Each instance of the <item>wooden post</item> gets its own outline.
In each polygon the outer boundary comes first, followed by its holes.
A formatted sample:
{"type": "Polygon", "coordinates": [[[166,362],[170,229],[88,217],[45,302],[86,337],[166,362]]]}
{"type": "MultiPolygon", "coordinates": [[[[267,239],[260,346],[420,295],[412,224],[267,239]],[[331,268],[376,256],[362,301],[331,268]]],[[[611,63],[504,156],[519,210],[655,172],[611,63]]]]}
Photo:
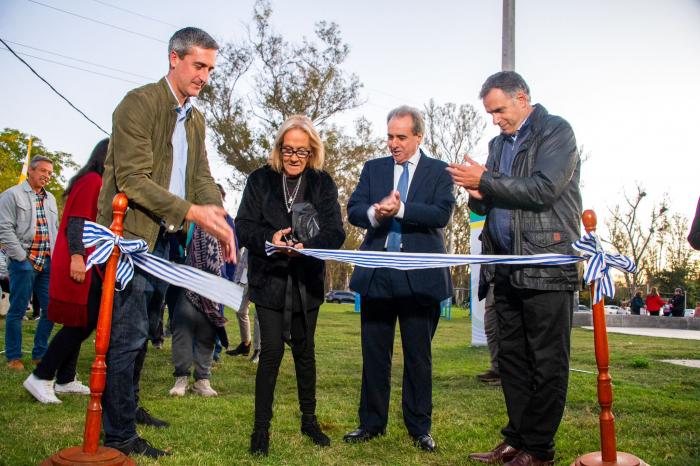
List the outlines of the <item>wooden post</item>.
{"type": "MultiPolygon", "coordinates": [[[[596,360],[598,369],[597,386],[598,399],[601,409],[599,418],[601,451],[590,453],[582,456],[577,459],[573,466],[641,466],[646,464],[633,455],[616,451],[616,439],[614,421],[612,410],[613,399],[611,379],[609,372],[609,352],[604,305],[604,299],[592,304],[592,312],[594,332],[594,341],[596,360]]],[[[586,232],[595,232],[597,221],[596,214],[591,210],[583,211],[583,222],[586,232]]],[[[595,298],[595,283],[591,283],[590,287],[591,301],[595,298]]]]}
{"type": "MultiPolygon", "coordinates": [[[[102,415],[101,398],[106,382],[106,367],[105,359],[109,345],[117,265],[119,257],[119,249],[115,246],[106,266],[102,288],[101,300],[96,332],[96,356],[92,366],[90,378],[90,386],[91,394],[88,404],[85,425],[83,445],[69,448],[60,451],[41,463],[42,466],[92,465],[109,466],[136,466],[134,461],[116,449],[99,446],[99,437],[101,429],[101,419],[102,415]]],[[[123,221],[128,203],[126,195],[118,192],[113,201],[113,222],[110,228],[117,236],[123,236],[123,221]]]]}

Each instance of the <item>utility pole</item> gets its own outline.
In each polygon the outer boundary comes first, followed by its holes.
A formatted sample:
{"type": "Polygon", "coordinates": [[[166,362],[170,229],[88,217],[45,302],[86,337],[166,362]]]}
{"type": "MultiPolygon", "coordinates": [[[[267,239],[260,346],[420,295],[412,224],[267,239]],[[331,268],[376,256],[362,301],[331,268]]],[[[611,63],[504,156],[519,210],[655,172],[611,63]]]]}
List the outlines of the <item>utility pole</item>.
{"type": "Polygon", "coordinates": [[[502,36],[502,71],[511,71],[515,69],[515,0],[503,0],[503,13],[502,36]]]}

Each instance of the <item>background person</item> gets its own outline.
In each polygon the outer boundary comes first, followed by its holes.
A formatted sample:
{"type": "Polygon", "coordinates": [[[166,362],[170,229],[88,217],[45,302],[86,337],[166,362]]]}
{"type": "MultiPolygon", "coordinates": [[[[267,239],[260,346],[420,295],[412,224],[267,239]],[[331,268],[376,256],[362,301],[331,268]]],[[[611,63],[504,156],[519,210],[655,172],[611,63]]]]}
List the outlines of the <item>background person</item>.
{"type": "Polygon", "coordinates": [[[279,128],[267,165],[253,172],[248,178],[236,219],[236,228],[240,244],[248,249],[248,286],[250,300],[255,304],[260,323],[261,349],[255,384],[255,419],[250,448],[253,454],[268,454],[269,434],[275,385],[284,351],[285,342],[290,344],[295,366],[301,418],[301,432],[319,446],[330,446],[330,440],[322,431],[316,417],[316,367],[314,338],[319,309],[324,300],[324,263],[320,260],[291,253],[278,253],[268,256],[265,251],[265,240],[277,245],[292,245],[299,250],[303,247],[337,249],[345,240],[336,185],[328,174],[322,170],[324,159],[324,147],[310,119],[304,116],[296,115],[288,118],[279,128]],[[292,229],[292,211],[295,204],[309,203],[317,213],[318,233],[302,242],[291,240],[301,232],[292,229]]]}
{"type": "Polygon", "coordinates": [[[647,311],[651,316],[659,316],[660,310],[666,303],[659,295],[656,287],[652,287],[650,293],[646,296],[645,303],[647,311]]]}
{"type": "Polygon", "coordinates": [[[669,299],[669,303],[671,306],[671,317],[684,317],[685,305],[685,297],[681,288],[675,288],[673,296],[669,299]]]}
{"type": "Polygon", "coordinates": [[[9,261],[8,268],[10,284],[10,303],[5,324],[5,353],[9,368],[15,370],[23,370],[22,353],[22,322],[33,291],[36,291],[39,298],[41,312],[34,338],[34,346],[32,352],[32,360],[37,364],[45,353],[53,326],[48,317],[49,283],[51,268],[51,255],[55,246],[58,227],[58,210],[54,196],[45,189],[53,173],[53,162],[48,158],[38,155],[31,159],[28,169],[27,180],[4,191],[0,197],[0,243],[4,246],[9,261]]]}
{"type": "Polygon", "coordinates": [[[641,309],[644,305],[644,300],[643,300],[641,291],[638,290],[635,294],[630,303],[631,314],[636,315],[640,315],[641,309]]]}
{"type": "Polygon", "coordinates": [[[97,285],[91,290],[92,276],[96,269],[86,272],[85,261],[88,254],[83,243],[83,227],[86,220],[94,222],[97,214],[97,202],[102,183],[102,177],[109,139],[103,139],[94,148],[87,162],[70,180],[64,192],[65,205],[52,258],[52,270],[50,280],[48,314],[51,321],[63,325],[52,339],[44,356],[33,372],[24,382],[24,387],[41,403],[61,403],[54,393],[67,393],[90,394],[90,389],[76,379],[76,368],[82,342],[95,330],[99,311],[101,286],[97,285]]]}

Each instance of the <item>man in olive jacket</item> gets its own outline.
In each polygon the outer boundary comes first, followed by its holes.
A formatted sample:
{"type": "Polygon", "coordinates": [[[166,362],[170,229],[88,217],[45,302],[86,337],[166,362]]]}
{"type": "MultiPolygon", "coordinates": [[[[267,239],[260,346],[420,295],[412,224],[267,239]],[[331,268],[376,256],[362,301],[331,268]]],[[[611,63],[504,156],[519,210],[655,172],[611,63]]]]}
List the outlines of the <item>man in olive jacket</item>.
{"type": "MultiPolygon", "coordinates": [[[[128,238],[140,238],[147,241],[150,253],[167,258],[171,235],[181,230],[185,221],[194,222],[221,241],[225,257],[230,261],[234,260],[235,246],[232,231],[226,222],[219,191],[210,173],[205,147],[205,125],[203,115],[190,104],[190,97],[197,96],[206,83],[215,63],[218,45],[206,32],[196,28],[185,28],[175,33],[169,43],[169,73],[158,82],[135,89],[126,95],[113,113],[113,129],[103,176],[103,184],[98,203],[98,222],[107,226],[112,222],[112,200],[117,192],[123,192],[129,198],[129,209],[124,220],[124,235],[128,238]]],[[[140,454],[155,458],[168,453],[153,447],[136,433],[136,422],[163,427],[168,424],[152,417],[138,405],[138,381],[147,345],[149,301],[156,296],[163,296],[166,284],[137,268],[132,279],[124,290],[115,293],[110,344],[107,359],[107,382],[102,400],[105,445],[119,450],[126,454],[140,454]]]]}
{"type": "MultiPolygon", "coordinates": [[[[449,169],[455,182],[469,191],[469,207],[478,214],[486,216],[486,223],[481,236],[484,253],[526,255],[542,253],[576,254],[571,244],[580,236],[581,199],[579,187],[580,160],[573,131],[564,119],[550,114],[540,105],[531,105],[529,88],[521,76],[512,71],[498,72],[487,79],[480,93],[485,108],[502,132],[489,143],[489,154],[485,168],[465,155],[465,165],[452,164],[449,169]]],[[[554,458],[554,438],[563,414],[568,381],[571,319],[573,308],[573,292],[579,288],[579,271],[576,265],[546,266],[520,266],[498,265],[488,269],[494,276],[482,276],[482,285],[494,281],[494,294],[499,330],[498,362],[509,421],[502,434],[505,440],[490,452],[470,454],[471,459],[486,463],[505,463],[511,466],[551,465],[554,458]]]]}

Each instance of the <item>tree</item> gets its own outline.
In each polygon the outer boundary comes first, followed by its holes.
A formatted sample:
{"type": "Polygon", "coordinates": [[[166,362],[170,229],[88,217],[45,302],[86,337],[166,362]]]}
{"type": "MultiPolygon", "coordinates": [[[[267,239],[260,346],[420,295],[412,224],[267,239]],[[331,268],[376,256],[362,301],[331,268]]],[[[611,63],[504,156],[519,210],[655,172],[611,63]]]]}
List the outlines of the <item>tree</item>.
{"type": "MultiPolygon", "coordinates": [[[[426,124],[426,133],[424,139],[424,145],[430,154],[448,163],[462,163],[464,154],[473,155],[474,150],[481,138],[486,125],[483,119],[472,105],[468,104],[457,105],[452,103],[437,105],[432,98],[424,108],[426,124]]],[[[455,187],[456,205],[446,229],[447,249],[449,253],[469,254],[470,244],[469,211],[467,206],[468,196],[466,191],[455,187]]],[[[467,287],[467,266],[452,267],[453,284],[457,287],[467,287]]]]}
{"type": "MultiPolygon", "coordinates": [[[[205,108],[217,150],[236,171],[236,177],[232,184],[239,189],[245,184],[245,176],[265,163],[275,134],[280,124],[288,117],[295,114],[307,115],[322,131],[331,117],[361,104],[359,93],[361,86],[357,77],[344,71],[342,66],[349,53],[349,46],[342,41],[337,23],[318,22],[314,32],[318,42],[304,38],[301,44],[291,44],[273,31],[270,22],[272,11],[270,4],[264,0],[259,0],[254,6],[253,27],[249,29],[248,40],[242,44],[227,43],[221,50],[218,70],[200,96],[205,108]],[[249,76],[254,85],[251,93],[245,96],[240,89],[243,76],[249,76]]],[[[332,153],[328,164],[335,163],[332,153]]]]}
{"type": "MultiPolygon", "coordinates": [[[[354,135],[348,136],[343,129],[328,122],[332,117],[342,112],[359,106],[361,85],[356,75],[344,72],[343,65],[350,51],[349,45],[343,42],[337,24],[323,21],[317,23],[314,31],[315,41],[304,38],[299,44],[290,43],[273,31],[270,20],[273,11],[268,1],[259,0],[255,3],[252,26],[248,28],[248,38],[242,43],[227,43],[221,49],[217,72],[213,74],[209,84],[200,95],[217,150],[235,171],[231,185],[238,190],[244,186],[247,175],[266,163],[276,132],[283,121],[291,115],[300,114],[308,116],[319,130],[326,152],[324,169],[330,174],[338,186],[340,203],[345,218],[347,201],[357,181],[364,162],[379,150],[379,141],[373,137],[370,124],[362,118],[355,122],[354,135]],[[252,90],[246,94],[242,88],[245,79],[253,83],[252,90]]],[[[330,261],[327,265],[328,286],[335,288],[347,288],[352,266],[330,261]]],[[[363,233],[345,222],[347,237],[344,248],[358,249],[363,233]]]]}
{"type": "Polygon", "coordinates": [[[658,271],[655,276],[654,285],[669,292],[679,287],[688,292],[687,307],[694,307],[694,301],[700,297],[700,284],[698,280],[700,272],[700,262],[698,258],[698,253],[690,248],[687,241],[688,220],[680,214],[676,213],[670,219],[669,226],[663,233],[665,249],[666,267],[658,271]]]}
{"type": "MultiPolygon", "coordinates": [[[[5,128],[0,134],[0,192],[5,190],[17,184],[25,161],[27,157],[27,148],[29,135],[18,130],[9,128],[5,128]]],[[[56,197],[60,213],[62,212],[64,187],[66,180],[63,174],[65,169],[74,169],[79,166],[73,161],[71,154],[59,151],[49,151],[38,137],[33,137],[32,142],[31,156],[39,155],[47,157],[53,161],[53,176],[45,188],[56,197]]]]}
{"type": "Polygon", "coordinates": [[[666,229],[668,224],[667,214],[668,210],[666,196],[658,205],[654,203],[651,208],[651,212],[648,221],[643,223],[642,217],[642,204],[648,194],[640,184],[636,184],[636,193],[632,195],[624,193],[623,197],[626,205],[617,205],[609,210],[611,217],[606,222],[610,235],[609,243],[620,253],[631,258],[637,266],[637,272],[624,275],[628,289],[633,293],[642,279],[650,280],[649,272],[654,268],[655,256],[650,247],[658,237],[658,233],[666,229]]]}

